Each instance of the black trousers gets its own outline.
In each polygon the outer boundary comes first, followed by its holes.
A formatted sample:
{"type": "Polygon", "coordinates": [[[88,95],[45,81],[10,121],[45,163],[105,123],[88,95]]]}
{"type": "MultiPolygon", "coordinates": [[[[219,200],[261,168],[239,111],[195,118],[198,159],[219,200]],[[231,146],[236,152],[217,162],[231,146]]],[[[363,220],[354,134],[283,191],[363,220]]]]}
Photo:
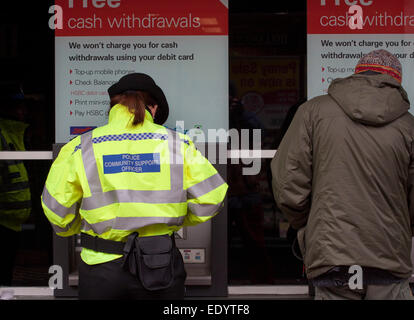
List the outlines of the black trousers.
{"type": "Polygon", "coordinates": [[[170,288],[156,291],[148,291],[142,285],[139,279],[128,271],[122,268],[122,258],[96,265],[89,265],[81,261],[79,267],[79,300],[129,300],[158,300],[162,299],[175,300],[180,300],[184,298],[185,289],[184,284],[186,277],[186,273],[184,267],[184,263],[180,251],[176,248],[174,249],[175,259],[175,276],[173,284],[170,288]]]}

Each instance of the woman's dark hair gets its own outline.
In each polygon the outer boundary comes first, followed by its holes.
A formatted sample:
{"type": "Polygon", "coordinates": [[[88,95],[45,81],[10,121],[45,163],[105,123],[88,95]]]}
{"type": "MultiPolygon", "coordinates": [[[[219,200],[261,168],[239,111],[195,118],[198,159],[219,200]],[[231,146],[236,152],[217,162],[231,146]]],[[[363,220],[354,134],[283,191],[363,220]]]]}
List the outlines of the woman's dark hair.
{"type": "Polygon", "coordinates": [[[148,93],[143,91],[127,91],[117,95],[111,97],[110,105],[111,109],[115,104],[121,104],[127,107],[130,112],[134,114],[134,119],[132,123],[133,126],[140,124],[144,121],[145,117],[145,110],[147,106],[153,106],[157,104],[156,100],[148,93]]]}

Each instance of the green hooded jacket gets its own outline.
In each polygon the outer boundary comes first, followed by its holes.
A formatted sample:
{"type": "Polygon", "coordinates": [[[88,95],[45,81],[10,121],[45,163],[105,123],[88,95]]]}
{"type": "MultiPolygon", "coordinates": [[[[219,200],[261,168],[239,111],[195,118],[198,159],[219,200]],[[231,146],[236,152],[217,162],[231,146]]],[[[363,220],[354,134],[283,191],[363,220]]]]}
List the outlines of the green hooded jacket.
{"type": "Polygon", "coordinates": [[[298,239],[309,279],[319,276],[335,266],[346,266],[357,265],[387,270],[397,277],[408,278],[412,275],[411,249],[414,221],[414,117],[408,112],[409,102],[406,93],[399,83],[387,74],[369,75],[358,74],[332,81],[327,94],[310,100],[300,107],[283,139],[271,164],[274,194],[278,206],[294,228],[298,229],[298,239]]]}

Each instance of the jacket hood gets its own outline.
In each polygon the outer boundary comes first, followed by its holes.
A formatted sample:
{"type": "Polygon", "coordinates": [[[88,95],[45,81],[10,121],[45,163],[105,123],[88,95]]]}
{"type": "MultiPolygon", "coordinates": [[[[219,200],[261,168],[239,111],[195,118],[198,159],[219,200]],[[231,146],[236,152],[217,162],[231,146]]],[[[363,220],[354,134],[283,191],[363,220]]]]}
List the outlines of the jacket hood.
{"type": "Polygon", "coordinates": [[[406,92],[398,82],[388,75],[384,74],[372,75],[354,74],[346,78],[335,79],[331,84],[328,90],[328,95],[332,97],[352,120],[366,124],[376,126],[384,125],[393,121],[407,112],[410,107],[408,97],[406,92]]]}

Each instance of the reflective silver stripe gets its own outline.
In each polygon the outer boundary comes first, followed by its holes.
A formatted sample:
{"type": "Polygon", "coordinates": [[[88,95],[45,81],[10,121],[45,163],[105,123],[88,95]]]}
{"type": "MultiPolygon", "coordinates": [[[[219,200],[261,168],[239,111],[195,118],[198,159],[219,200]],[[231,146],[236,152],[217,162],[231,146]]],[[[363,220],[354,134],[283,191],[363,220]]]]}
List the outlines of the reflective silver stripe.
{"type": "Polygon", "coordinates": [[[69,224],[66,228],[62,228],[52,223],[50,223],[52,227],[52,228],[55,232],[56,233],[61,233],[66,232],[70,229],[70,225],[69,224]]]}
{"type": "Polygon", "coordinates": [[[82,231],[87,231],[92,230],[97,234],[101,234],[110,230],[114,229],[118,230],[131,231],[147,226],[147,225],[160,224],[160,223],[165,224],[172,226],[181,226],[184,220],[184,216],[180,217],[119,217],[105,221],[100,222],[92,224],[87,223],[84,219],[82,231]]]}
{"type": "Polygon", "coordinates": [[[75,203],[70,207],[69,208],[62,205],[52,196],[50,194],[45,186],[42,194],[42,198],[44,203],[49,209],[60,217],[63,218],[68,214],[76,214],[77,210],[77,203],[75,203]]]}
{"type": "MultiPolygon", "coordinates": [[[[4,160],[7,165],[17,165],[23,163],[23,161],[21,160],[4,160]]],[[[16,151],[11,151],[14,152],[16,151]]]]}
{"type": "Polygon", "coordinates": [[[72,226],[76,223],[77,223],[80,218],[81,218],[79,214],[77,214],[77,216],[64,228],[62,228],[52,223],[50,223],[52,227],[52,228],[55,232],[56,233],[61,233],[69,231],[72,226]]]}
{"type": "Polygon", "coordinates": [[[167,129],[168,133],[168,142],[170,157],[170,172],[171,186],[171,190],[183,190],[183,157],[180,150],[181,142],[179,138],[178,133],[170,129],[167,129]]]}
{"type": "Polygon", "coordinates": [[[18,172],[13,172],[9,173],[7,177],[8,179],[12,179],[19,178],[21,176],[20,172],[16,171],[18,172]]]}
{"type": "Polygon", "coordinates": [[[199,204],[188,202],[188,207],[193,214],[197,216],[203,217],[208,216],[212,216],[216,213],[222,208],[223,204],[223,202],[220,203],[215,205],[213,204],[199,204]]]}
{"type": "Polygon", "coordinates": [[[21,201],[7,202],[0,202],[0,210],[13,210],[26,209],[31,208],[31,201],[29,200],[25,201],[21,201]]]}
{"type": "Polygon", "coordinates": [[[102,193],[102,188],[100,180],[95,156],[92,141],[92,131],[89,131],[81,136],[81,147],[82,157],[86,175],[91,193],[102,193]]]}
{"type": "Polygon", "coordinates": [[[87,198],[83,198],[81,206],[81,210],[91,210],[106,206],[115,203],[179,203],[186,202],[186,194],[183,188],[183,157],[180,150],[181,142],[176,132],[167,128],[168,134],[168,144],[170,160],[170,180],[171,190],[114,190],[106,192],[102,192],[102,188],[99,179],[98,171],[92,145],[92,132],[82,135],[82,155],[87,179],[93,196],[87,198]],[[85,150],[90,148],[92,152],[85,150]],[[93,185],[99,186],[99,189],[93,185]]]}
{"type": "Polygon", "coordinates": [[[186,196],[183,190],[157,190],[153,191],[145,190],[113,190],[108,192],[93,194],[91,197],[83,198],[81,206],[82,210],[91,210],[106,206],[115,203],[179,203],[186,202],[186,196]]]}
{"type": "Polygon", "coordinates": [[[27,189],[29,188],[29,184],[26,180],[25,182],[20,182],[8,184],[0,186],[0,192],[3,193],[8,192],[22,190],[27,189]]]}
{"type": "Polygon", "coordinates": [[[205,180],[198,183],[187,189],[188,197],[190,199],[197,198],[215,189],[225,183],[221,176],[217,173],[216,174],[210,177],[205,180]]]}

